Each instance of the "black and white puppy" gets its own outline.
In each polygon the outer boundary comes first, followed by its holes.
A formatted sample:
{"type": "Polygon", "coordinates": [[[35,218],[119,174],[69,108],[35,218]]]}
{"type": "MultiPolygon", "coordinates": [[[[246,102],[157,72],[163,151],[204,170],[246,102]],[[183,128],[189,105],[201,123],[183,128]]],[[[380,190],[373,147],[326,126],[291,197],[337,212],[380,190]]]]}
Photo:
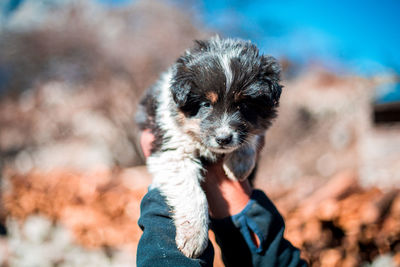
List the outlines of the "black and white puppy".
{"type": "Polygon", "coordinates": [[[280,79],[280,67],[273,57],[261,55],[255,45],[247,41],[228,39],[221,39],[217,36],[206,41],[195,41],[195,46],[184,53],[170,69],[165,72],[156,84],[147,91],[139,107],[137,118],[139,126],[143,129],[151,129],[155,136],[151,155],[147,160],[148,169],[153,176],[152,188],[158,188],[171,208],[172,216],[176,229],[176,245],[187,257],[198,257],[208,245],[208,208],[206,198],[200,184],[204,177],[204,162],[213,162],[223,158],[223,168],[230,179],[246,179],[255,167],[259,147],[262,142],[265,130],[270,126],[272,120],[275,116],[281,92],[280,79]]]}

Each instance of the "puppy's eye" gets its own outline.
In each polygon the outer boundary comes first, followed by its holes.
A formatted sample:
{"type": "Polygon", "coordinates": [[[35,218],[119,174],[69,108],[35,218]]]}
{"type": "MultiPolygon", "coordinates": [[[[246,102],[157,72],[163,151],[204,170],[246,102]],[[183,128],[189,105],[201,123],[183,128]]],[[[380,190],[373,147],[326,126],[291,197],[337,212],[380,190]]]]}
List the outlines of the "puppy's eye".
{"type": "Polygon", "coordinates": [[[201,105],[201,107],[207,108],[211,107],[211,104],[208,102],[203,102],[199,105],[201,105]]]}
{"type": "Polygon", "coordinates": [[[239,103],[236,108],[238,109],[236,110],[243,110],[249,107],[248,106],[246,103],[245,103],[239,103]]]}

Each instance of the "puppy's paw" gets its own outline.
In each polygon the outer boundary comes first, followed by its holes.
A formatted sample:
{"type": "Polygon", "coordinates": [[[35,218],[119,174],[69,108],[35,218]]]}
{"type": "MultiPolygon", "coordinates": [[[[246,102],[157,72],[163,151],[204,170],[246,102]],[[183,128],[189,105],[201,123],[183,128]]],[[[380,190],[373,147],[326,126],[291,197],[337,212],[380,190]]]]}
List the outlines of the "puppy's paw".
{"type": "Polygon", "coordinates": [[[254,163],[253,165],[245,166],[239,166],[237,167],[233,166],[229,167],[227,164],[223,164],[223,167],[224,171],[228,178],[235,181],[244,181],[251,173],[254,167],[254,163]]]}
{"type": "Polygon", "coordinates": [[[187,221],[180,225],[176,225],[176,243],[179,250],[187,257],[192,258],[196,258],[201,255],[201,254],[206,248],[208,244],[208,230],[207,225],[201,226],[201,227],[193,225],[187,221]]]}
{"type": "Polygon", "coordinates": [[[237,180],[242,181],[246,179],[251,173],[255,166],[256,160],[256,154],[254,149],[250,148],[243,148],[235,151],[228,155],[226,157],[223,164],[223,168],[227,177],[233,180],[237,180]]]}
{"type": "Polygon", "coordinates": [[[232,180],[235,181],[239,180],[239,179],[229,167],[225,162],[223,165],[223,169],[227,177],[232,180]]]}

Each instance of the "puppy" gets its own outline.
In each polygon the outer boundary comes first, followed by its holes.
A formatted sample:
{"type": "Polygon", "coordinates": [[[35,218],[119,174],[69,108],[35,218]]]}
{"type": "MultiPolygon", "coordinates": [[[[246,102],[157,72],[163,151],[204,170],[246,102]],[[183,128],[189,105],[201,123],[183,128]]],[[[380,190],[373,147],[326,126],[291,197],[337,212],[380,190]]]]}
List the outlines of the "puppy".
{"type": "Polygon", "coordinates": [[[148,171],[153,175],[152,188],[158,188],[170,207],[172,216],[176,229],[176,243],[181,252],[188,257],[197,258],[205,249],[208,243],[208,207],[206,197],[200,185],[204,178],[204,162],[214,162],[223,158],[223,167],[229,179],[240,180],[246,179],[253,170],[257,160],[257,154],[263,141],[264,134],[275,116],[281,92],[280,79],[280,67],[273,57],[261,55],[255,45],[246,41],[220,38],[217,36],[205,41],[195,41],[195,46],[187,51],[164,73],[156,84],[147,91],[139,106],[137,117],[137,121],[141,129],[151,129],[155,137],[151,155],[147,160],[148,171]]]}

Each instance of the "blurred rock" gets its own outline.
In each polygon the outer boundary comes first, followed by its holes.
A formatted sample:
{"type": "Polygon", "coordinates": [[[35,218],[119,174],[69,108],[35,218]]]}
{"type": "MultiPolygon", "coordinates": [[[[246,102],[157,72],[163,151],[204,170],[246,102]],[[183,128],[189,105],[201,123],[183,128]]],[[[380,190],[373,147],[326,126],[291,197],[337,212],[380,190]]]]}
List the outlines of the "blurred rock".
{"type": "MultiPolygon", "coordinates": [[[[302,256],[308,260],[311,266],[359,266],[364,263],[373,264],[368,266],[391,266],[389,265],[375,265],[380,263],[377,257],[388,253],[399,254],[400,246],[397,245],[400,239],[400,226],[397,222],[397,201],[400,196],[400,189],[384,192],[376,188],[365,189],[360,186],[355,176],[349,176],[349,172],[338,175],[306,199],[297,201],[289,207],[284,199],[283,206],[280,198],[274,199],[279,210],[285,215],[287,231],[285,236],[296,246],[302,250],[302,256]]],[[[294,193],[298,189],[293,189],[289,194],[294,193]]],[[[394,261],[390,255],[390,263],[394,261]]]]}
{"type": "Polygon", "coordinates": [[[176,9],[156,1],[140,1],[123,8],[108,9],[94,2],[62,1],[53,4],[24,1],[9,19],[10,23],[1,34],[0,43],[0,68],[4,68],[12,79],[0,81],[0,86],[5,88],[0,101],[0,165],[6,165],[25,173],[34,168],[50,169],[60,167],[79,169],[88,169],[98,166],[133,166],[144,163],[137,141],[138,131],[134,121],[136,105],[143,91],[154,82],[158,75],[170,65],[183,50],[192,45],[193,39],[207,36],[192,25],[188,16],[176,9]],[[19,12],[30,9],[33,13],[29,16],[36,17],[41,12],[40,23],[17,29],[11,26],[13,20],[18,20],[19,12]]]}
{"type": "Polygon", "coordinates": [[[399,163],[400,155],[400,127],[395,125],[379,126],[374,125],[371,117],[372,101],[374,90],[381,81],[380,79],[368,79],[355,76],[339,76],[314,68],[310,68],[294,78],[284,83],[285,87],[282,94],[278,117],[266,136],[266,145],[262,153],[256,180],[258,186],[268,191],[271,195],[280,194],[283,190],[298,187],[307,187],[299,198],[306,197],[336,174],[344,170],[351,170],[359,174],[360,182],[363,186],[376,186],[385,190],[400,184],[400,167],[399,163]]]}
{"type": "Polygon", "coordinates": [[[4,193],[2,201],[8,217],[7,226],[9,233],[6,246],[10,255],[3,260],[14,266],[54,266],[57,262],[65,266],[114,266],[114,261],[131,266],[135,261],[134,257],[136,248],[141,232],[137,224],[140,200],[146,192],[151,179],[144,167],[130,169],[109,171],[105,169],[94,170],[84,173],[80,173],[62,170],[54,170],[50,172],[31,172],[26,175],[11,175],[5,177],[8,184],[8,190],[4,193]],[[132,181],[136,181],[135,186],[127,187],[132,181]],[[103,248],[110,248],[110,251],[103,251],[103,248]]]}

